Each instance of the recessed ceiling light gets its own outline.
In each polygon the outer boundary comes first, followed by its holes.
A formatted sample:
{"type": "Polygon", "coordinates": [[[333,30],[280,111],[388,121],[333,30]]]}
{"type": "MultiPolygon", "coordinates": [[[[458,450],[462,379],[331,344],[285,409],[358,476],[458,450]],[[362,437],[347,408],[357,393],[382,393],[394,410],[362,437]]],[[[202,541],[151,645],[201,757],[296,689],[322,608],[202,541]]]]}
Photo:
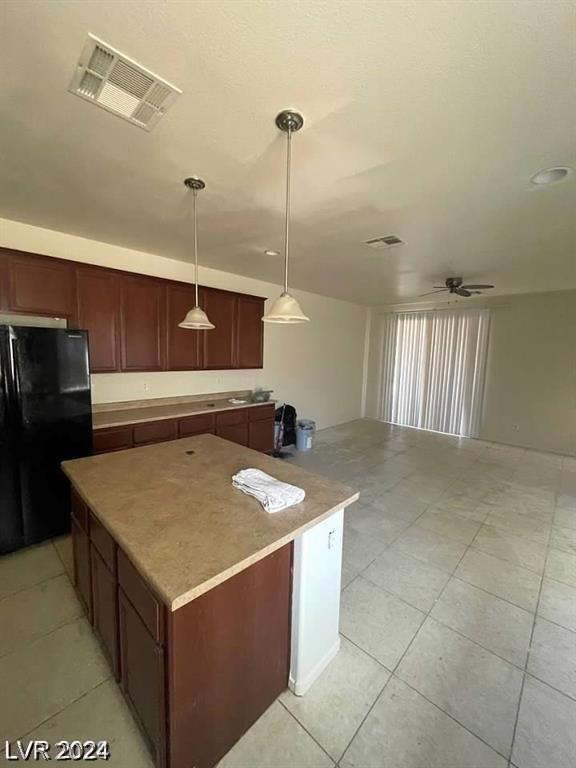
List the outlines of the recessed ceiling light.
{"type": "Polygon", "coordinates": [[[543,185],[553,183],[562,180],[570,173],[571,169],[567,167],[559,166],[541,170],[534,175],[531,179],[532,183],[539,185],[543,185]]]}
{"type": "Polygon", "coordinates": [[[279,252],[275,250],[268,249],[264,251],[264,252],[266,256],[271,256],[273,257],[278,256],[281,254],[279,252]]]}

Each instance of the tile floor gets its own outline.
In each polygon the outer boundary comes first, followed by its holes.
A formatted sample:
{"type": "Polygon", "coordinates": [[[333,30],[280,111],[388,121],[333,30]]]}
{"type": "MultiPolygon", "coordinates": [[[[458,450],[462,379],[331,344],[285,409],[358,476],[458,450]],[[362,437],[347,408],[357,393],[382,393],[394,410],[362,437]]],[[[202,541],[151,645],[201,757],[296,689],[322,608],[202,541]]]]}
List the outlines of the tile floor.
{"type": "MultiPolygon", "coordinates": [[[[346,511],[341,614],[341,652],[304,698],[285,692],[223,760],[220,768],[497,768],[574,768],[576,764],[576,459],[468,440],[463,440],[361,420],[317,433],[314,451],[293,458],[298,465],[349,483],[361,491],[360,502],[346,511]]],[[[151,768],[150,758],[66,579],[71,567],[69,540],[61,539],[0,559],[0,742],[22,738],[108,738],[111,743],[111,765],[120,768],[151,768]]]]}

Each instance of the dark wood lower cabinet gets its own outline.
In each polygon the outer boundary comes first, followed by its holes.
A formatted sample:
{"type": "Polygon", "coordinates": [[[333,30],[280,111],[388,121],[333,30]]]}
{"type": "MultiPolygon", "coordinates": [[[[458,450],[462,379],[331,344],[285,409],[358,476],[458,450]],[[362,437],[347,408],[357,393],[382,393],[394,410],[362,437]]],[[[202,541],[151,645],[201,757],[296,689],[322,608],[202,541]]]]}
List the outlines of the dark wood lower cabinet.
{"type": "Polygon", "coordinates": [[[119,612],[119,628],[121,679],[121,687],[139,721],[142,728],[148,739],[158,766],[165,765],[166,750],[165,745],[165,728],[166,722],[164,677],[165,673],[164,649],[157,644],[136,611],[120,588],[118,596],[119,612]]]}
{"type": "Polygon", "coordinates": [[[236,424],[232,425],[224,425],[217,427],[216,432],[217,436],[244,446],[248,446],[248,424],[236,424]]]}
{"type": "Polygon", "coordinates": [[[177,419],[164,419],[152,422],[139,423],[94,430],[93,444],[95,453],[104,453],[191,436],[210,433],[262,452],[270,452],[273,448],[275,404],[271,403],[257,407],[232,409],[188,416],[177,419]]]}
{"type": "Polygon", "coordinates": [[[76,519],[72,516],[71,521],[71,532],[74,562],[74,579],[77,594],[89,618],[91,619],[92,613],[91,578],[90,555],[90,544],[88,535],[83,529],[76,519]]]}
{"type": "Polygon", "coordinates": [[[127,701],[149,744],[158,768],[213,768],[288,685],[291,621],[292,543],[285,546],[173,612],[165,606],[114,541],[114,558],[105,544],[110,568],[98,548],[104,539],[95,516],[87,510],[88,530],[96,533],[94,541],[74,517],[72,527],[76,588],[104,648],[127,701]]]}
{"type": "Polygon", "coordinates": [[[115,574],[110,570],[94,546],[90,544],[90,551],[92,594],[92,621],[94,629],[98,635],[113,671],[116,679],[120,679],[119,651],[118,646],[118,619],[117,582],[115,574]]]}

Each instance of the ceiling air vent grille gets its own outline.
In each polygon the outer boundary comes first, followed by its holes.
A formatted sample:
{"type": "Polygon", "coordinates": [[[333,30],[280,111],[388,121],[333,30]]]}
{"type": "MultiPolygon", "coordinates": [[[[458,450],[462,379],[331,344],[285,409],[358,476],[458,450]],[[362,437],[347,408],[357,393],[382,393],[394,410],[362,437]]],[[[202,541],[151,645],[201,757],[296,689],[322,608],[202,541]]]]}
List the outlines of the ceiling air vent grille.
{"type": "Polygon", "coordinates": [[[150,131],[182,92],[177,88],[94,36],[90,34],[83,50],[69,90],[80,97],[101,107],[146,130],[150,131]]]}
{"type": "Polygon", "coordinates": [[[395,246],[405,244],[398,236],[394,235],[389,235],[380,237],[369,239],[363,242],[370,247],[376,249],[390,248],[395,246]]]}

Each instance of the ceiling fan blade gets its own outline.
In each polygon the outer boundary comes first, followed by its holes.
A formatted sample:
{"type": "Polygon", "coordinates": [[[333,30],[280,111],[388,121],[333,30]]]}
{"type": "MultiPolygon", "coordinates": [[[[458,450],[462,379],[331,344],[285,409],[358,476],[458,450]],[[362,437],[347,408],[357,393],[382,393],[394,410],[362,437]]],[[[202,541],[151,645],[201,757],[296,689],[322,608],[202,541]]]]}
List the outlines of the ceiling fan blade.
{"type": "Polygon", "coordinates": [[[472,295],[471,292],[462,287],[458,287],[453,291],[460,296],[469,297],[472,295]]]}
{"type": "Polygon", "coordinates": [[[467,284],[460,287],[463,288],[467,290],[482,290],[491,289],[495,287],[494,285],[484,284],[467,284]]]}
{"type": "Polygon", "coordinates": [[[444,292],[448,290],[447,288],[441,288],[438,290],[436,290],[425,293],[424,294],[420,294],[419,297],[422,297],[434,294],[441,292],[444,292]]]}

